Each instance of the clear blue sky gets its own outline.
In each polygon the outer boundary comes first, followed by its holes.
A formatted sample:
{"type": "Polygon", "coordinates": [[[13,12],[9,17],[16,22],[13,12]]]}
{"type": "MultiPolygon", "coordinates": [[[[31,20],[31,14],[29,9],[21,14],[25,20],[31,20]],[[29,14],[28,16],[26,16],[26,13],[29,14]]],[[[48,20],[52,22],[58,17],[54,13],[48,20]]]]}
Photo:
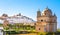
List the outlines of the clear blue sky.
{"type": "Polygon", "coordinates": [[[58,28],[60,28],[59,25],[60,27],[60,0],[0,0],[0,16],[4,13],[9,14],[7,15],[12,15],[20,13],[23,15],[27,16],[35,20],[36,20],[36,13],[39,8],[41,12],[42,11],[48,6],[48,9],[49,7],[52,11],[52,12],[56,14],[58,19],[57,18],[58,24],[58,28]]]}

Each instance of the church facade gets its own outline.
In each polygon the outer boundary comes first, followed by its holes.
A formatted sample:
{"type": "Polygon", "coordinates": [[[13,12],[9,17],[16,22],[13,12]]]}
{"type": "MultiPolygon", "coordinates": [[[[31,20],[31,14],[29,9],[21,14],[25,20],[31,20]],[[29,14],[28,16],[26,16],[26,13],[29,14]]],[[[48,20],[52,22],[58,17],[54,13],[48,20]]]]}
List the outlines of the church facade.
{"type": "Polygon", "coordinates": [[[57,30],[57,16],[54,14],[53,16],[51,9],[47,8],[44,10],[43,10],[42,14],[39,9],[37,12],[37,21],[35,27],[36,27],[36,31],[39,32],[56,32],[57,30]]]}

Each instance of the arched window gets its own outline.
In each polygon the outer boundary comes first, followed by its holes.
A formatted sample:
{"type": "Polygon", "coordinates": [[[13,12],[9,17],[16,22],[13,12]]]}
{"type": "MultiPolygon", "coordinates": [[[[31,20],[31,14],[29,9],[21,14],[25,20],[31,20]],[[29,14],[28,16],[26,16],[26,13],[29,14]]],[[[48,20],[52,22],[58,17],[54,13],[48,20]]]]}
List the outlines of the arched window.
{"type": "Polygon", "coordinates": [[[46,16],[46,13],[45,14],[46,16]]]}
{"type": "Polygon", "coordinates": [[[54,21],[56,21],[55,19],[54,21]]]}
{"type": "Polygon", "coordinates": [[[37,23],[33,24],[36,25],[36,24],[37,23]]]}
{"type": "Polygon", "coordinates": [[[40,28],[39,29],[40,31],[40,28]]]}

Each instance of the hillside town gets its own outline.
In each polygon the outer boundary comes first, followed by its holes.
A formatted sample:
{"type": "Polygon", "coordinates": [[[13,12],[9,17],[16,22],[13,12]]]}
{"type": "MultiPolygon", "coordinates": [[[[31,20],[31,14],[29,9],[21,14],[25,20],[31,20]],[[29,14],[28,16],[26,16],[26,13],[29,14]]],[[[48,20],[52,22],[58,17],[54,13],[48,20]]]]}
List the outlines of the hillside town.
{"type": "Polygon", "coordinates": [[[18,35],[18,33],[21,34],[21,33],[24,34],[25,33],[26,34],[27,33],[31,33],[31,31],[36,32],[57,32],[57,18],[56,14],[53,14],[51,10],[52,9],[49,9],[48,7],[46,8],[41,12],[39,9],[37,12],[37,18],[36,16],[37,21],[36,21],[31,18],[21,15],[21,13],[18,14],[13,16],[9,16],[6,14],[2,14],[4,15],[0,16],[0,35],[6,35],[11,34],[12,35],[12,33],[16,34],[18,35]],[[15,32],[16,33],[14,33],[14,32],[15,32]]]}

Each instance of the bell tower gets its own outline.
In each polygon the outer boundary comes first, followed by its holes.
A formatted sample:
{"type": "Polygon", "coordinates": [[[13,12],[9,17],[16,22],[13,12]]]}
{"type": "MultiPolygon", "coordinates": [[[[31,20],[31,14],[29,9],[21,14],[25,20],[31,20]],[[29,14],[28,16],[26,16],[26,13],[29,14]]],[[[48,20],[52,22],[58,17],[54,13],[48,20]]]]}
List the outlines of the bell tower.
{"type": "Polygon", "coordinates": [[[37,18],[41,16],[40,8],[39,10],[38,8],[37,14],[37,18]]]}

